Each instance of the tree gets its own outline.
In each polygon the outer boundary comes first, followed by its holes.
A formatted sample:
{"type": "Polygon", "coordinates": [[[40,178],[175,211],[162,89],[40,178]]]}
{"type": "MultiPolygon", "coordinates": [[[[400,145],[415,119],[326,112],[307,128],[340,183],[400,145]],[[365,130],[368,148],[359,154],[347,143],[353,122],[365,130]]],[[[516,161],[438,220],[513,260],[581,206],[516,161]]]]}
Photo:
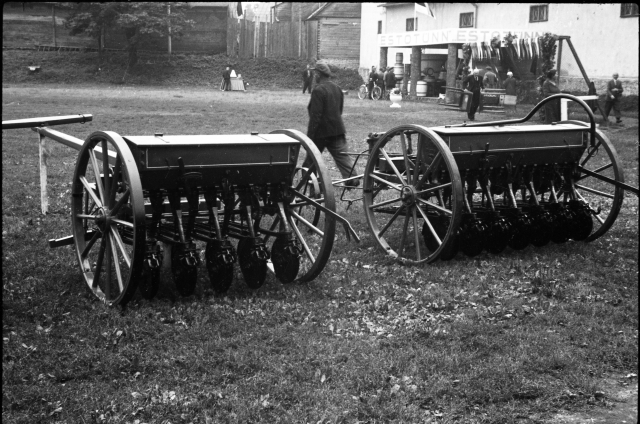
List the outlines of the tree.
{"type": "Polygon", "coordinates": [[[103,39],[105,29],[122,30],[127,42],[127,48],[129,59],[128,68],[132,68],[137,62],[138,58],[137,53],[140,43],[145,39],[154,35],[164,37],[170,35],[174,38],[178,38],[184,35],[185,30],[192,27],[194,22],[186,19],[185,10],[189,7],[187,3],[165,2],[133,2],[129,3],[119,2],[107,2],[103,3],[65,3],[73,11],[65,23],[65,27],[69,29],[72,36],[83,33],[95,38],[98,42],[100,53],[102,49],[103,39]]]}

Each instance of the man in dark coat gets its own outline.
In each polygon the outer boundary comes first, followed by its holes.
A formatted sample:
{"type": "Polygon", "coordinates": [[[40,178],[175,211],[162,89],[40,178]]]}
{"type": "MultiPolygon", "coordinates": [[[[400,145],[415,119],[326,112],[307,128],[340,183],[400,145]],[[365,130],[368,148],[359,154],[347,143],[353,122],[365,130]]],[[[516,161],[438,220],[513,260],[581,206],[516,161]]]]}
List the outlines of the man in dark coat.
{"type": "Polygon", "coordinates": [[[385,76],[385,89],[389,95],[391,91],[394,87],[395,89],[396,81],[396,80],[394,72],[393,67],[389,67],[387,72],[385,76]]]}
{"type": "Polygon", "coordinates": [[[608,121],[609,114],[613,108],[613,110],[617,125],[622,123],[620,110],[619,105],[623,90],[622,83],[618,80],[619,74],[614,72],[612,80],[608,82],[607,89],[607,99],[605,103],[605,115],[608,121]]]}
{"type": "Polygon", "coordinates": [[[475,114],[477,110],[480,103],[481,90],[484,90],[484,87],[482,79],[479,75],[478,68],[474,69],[473,74],[466,77],[463,81],[462,86],[463,90],[467,90],[472,92],[472,98],[470,108],[468,113],[468,117],[471,121],[475,120],[475,114]]]}
{"type": "Polygon", "coordinates": [[[313,73],[309,64],[307,64],[306,68],[308,68],[304,71],[303,72],[302,76],[303,82],[303,93],[304,95],[307,89],[310,95],[312,90],[313,73]]]}
{"type": "Polygon", "coordinates": [[[373,88],[378,80],[378,74],[376,71],[376,67],[372,65],[371,70],[371,71],[369,75],[368,90],[369,91],[368,98],[372,99],[373,88]]]}
{"type": "Polygon", "coordinates": [[[496,88],[497,86],[498,79],[496,74],[492,72],[492,68],[490,66],[486,66],[486,71],[483,78],[483,83],[486,88],[496,88]]]}
{"type": "Polygon", "coordinates": [[[385,91],[384,74],[384,69],[382,66],[378,72],[378,85],[381,89],[381,93],[380,98],[384,98],[385,91]]]}
{"type": "MultiPolygon", "coordinates": [[[[560,107],[560,98],[546,103],[544,104],[545,112],[545,124],[550,124],[553,122],[557,122],[561,120],[560,107]]],[[[555,79],[556,74],[556,70],[553,69],[547,72],[547,77],[542,86],[543,92],[543,96],[546,98],[555,94],[561,93],[561,91],[557,86],[555,79]]]]}
{"type": "Polygon", "coordinates": [[[229,91],[231,90],[230,73],[230,68],[228,65],[225,70],[222,74],[223,80],[223,86],[222,90],[225,91],[229,91]]]}
{"type": "MultiPolygon", "coordinates": [[[[343,178],[350,178],[353,166],[353,160],[347,153],[346,149],[347,145],[345,136],[346,130],[341,116],[343,111],[344,95],[340,87],[331,81],[332,74],[328,65],[323,61],[318,61],[313,69],[316,71],[315,80],[316,85],[311,94],[310,102],[308,106],[309,118],[307,136],[311,139],[321,152],[328,148],[343,178]]],[[[359,185],[359,180],[346,181],[345,185],[354,187],[359,185]]],[[[308,156],[303,166],[307,167],[311,166],[311,160],[308,156]]]]}

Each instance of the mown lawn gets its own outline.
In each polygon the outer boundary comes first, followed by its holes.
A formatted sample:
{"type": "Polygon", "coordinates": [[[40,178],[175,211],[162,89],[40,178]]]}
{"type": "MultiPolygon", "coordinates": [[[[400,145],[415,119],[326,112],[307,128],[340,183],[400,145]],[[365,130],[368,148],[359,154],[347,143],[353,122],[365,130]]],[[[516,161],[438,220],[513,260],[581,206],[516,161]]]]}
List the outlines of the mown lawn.
{"type": "MultiPolygon", "coordinates": [[[[363,239],[360,244],[347,242],[340,228],[329,265],[314,282],[283,286],[271,275],[259,291],[248,290],[239,275],[226,296],[214,296],[203,269],[195,295],[180,299],[167,274],[153,302],[136,297],[125,310],[109,309],[96,301],[84,285],[71,247],[49,250],[46,240],[70,235],[69,192],[77,152],[52,142],[50,165],[50,215],[40,215],[37,135],[28,129],[3,131],[2,138],[3,422],[134,423],[292,422],[353,423],[422,422],[455,423],[543,423],[560,410],[580,411],[621,406],[601,381],[638,373],[638,198],[629,194],[616,223],[606,235],[590,244],[576,242],[468,258],[460,254],[453,260],[420,267],[402,267],[387,260],[370,235],[359,203],[339,208],[363,239]]],[[[221,93],[217,90],[115,87],[3,85],[3,120],[90,112],[94,122],[58,127],[62,131],[83,139],[95,130],[111,130],[123,135],[172,134],[230,134],[291,128],[306,132],[308,98],[296,91],[221,93]]],[[[464,116],[432,104],[405,103],[400,110],[388,108],[388,103],[359,101],[352,91],[347,97],[344,114],[351,150],[364,151],[366,134],[409,122],[430,126],[461,122],[464,116]]],[[[625,119],[625,126],[605,130],[617,148],[629,183],[638,186],[638,119],[625,119]]],[[[496,117],[479,114],[478,120],[492,120],[496,117]]],[[[339,176],[327,155],[332,174],[339,176]]],[[[519,107],[521,117],[529,109],[519,107]]]]}

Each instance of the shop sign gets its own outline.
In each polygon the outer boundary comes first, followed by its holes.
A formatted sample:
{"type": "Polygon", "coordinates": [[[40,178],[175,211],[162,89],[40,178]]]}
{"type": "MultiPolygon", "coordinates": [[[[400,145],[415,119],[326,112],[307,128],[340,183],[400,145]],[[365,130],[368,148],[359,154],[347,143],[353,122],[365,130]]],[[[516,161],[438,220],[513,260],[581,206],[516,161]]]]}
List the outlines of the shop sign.
{"type": "Polygon", "coordinates": [[[497,37],[501,40],[510,33],[517,36],[518,39],[523,39],[539,37],[543,35],[543,31],[535,30],[512,30],[490,29],[468,29],[453,28],[449,29],[385,34],[378,34],[378,43],[380,47],[405,47],[431,45],[454,43],[462,43],[489,42],[492,38],[497,37]]]}

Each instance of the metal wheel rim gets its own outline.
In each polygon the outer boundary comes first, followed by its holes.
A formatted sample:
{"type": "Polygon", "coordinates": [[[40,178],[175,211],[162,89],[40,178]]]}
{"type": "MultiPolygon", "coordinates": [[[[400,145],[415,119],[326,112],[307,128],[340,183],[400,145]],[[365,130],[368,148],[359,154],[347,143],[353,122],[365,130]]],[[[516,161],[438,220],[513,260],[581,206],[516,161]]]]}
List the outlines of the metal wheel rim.
{"type": "MultiPolygon", "coordinates": [[[[600,237],[608,231],[616,220],[621,208],[624,198],[624,189],[619,187],[615,187],[611,184],[597,180],[601,187],[596,187],[600,192],[602,186],[609,188],[605,193],[611,197],[610,202],[606,201],[610,206],[609,211],[605,218],[593,216],[594,226],[594,230],[585,241],[590,242],[600,237]]],[[[589,149],[585,150],[583,156],[580,160],[581,165],[592,171],[601,166],[596,166],[592,169],[587,166],[596,164],[596,159],[603,159],[611,164],[610,168],[613,173],[612,177],[617,181],[624,182],[624,173],[620,163],[616,149],[606,135],[599,130],[596,130],[597,145],[605,148],[606,158],[602,155],[600,151],[589,159],[589,149]]],[[[582,197],[583,202],[591,200],[604,199],[608,197],[589,192],[582,188],[576,186],[576,190],[582,197]]],[[[581,180],[576,183],[580,186],[590,188],[588,184],[592,184],[596,178],[583,175],[581,180]]],[[[580,121],[567,120],[559,123],[571,123],[581,125],[588,127],[587,123],[580,121]]],[[[599,205],[591,205],[591,207],[597,209],[599,205]]]]}
{"type": "MultiPolygon", "coordinates": [[[[330,257],[335,237],[336,219],[310,205],[309,216],[315,216],[319,214],[320,218],[314,228],[323,235],[309,233],[313,228],[298,219],[291,213],[293,209],[286,204],[284,208],[287,212],[288,224],[292,227],[293,233],[301,244],[303,249],[299,274],[296,281],[304,282],[311,281],[320,274],[330,257]]],[[[273,131],[272,134],[284,134],[299,141],[301,145],[301,153],[304,150],[306,156],[310,156],[314,167],[318,186],[324,199],[323,206],[335,213],[335,203],[334,192],[330,176],[320,152],[311,139],[306,136],[298,130],[285,129],[273,131]]],[[[293,169],[292,182],[297,168],[300,168],[303,161],[302,154],[298,158],[298,165],[293,169]]],[[[296,195],[293,202],[303,202],[302,198],[296,195]]]]}
{"type": "Polygon", "coordinates": [[[359,88],[358,92],[358,96],[360,100],[364,100],[366,98],[367,90],[367,89],[365,85],[361,85],[359,88]]]}
{"type": "Polygon", "coordinates": [[[71,204],[72,214],[72,225],[76,255],[84,279],[89,288],[96,297],[108,305],[125,305],[135,293],[143,268],[145,245],[145,219],[142,186],[135,160],[125,141],[116,133],[99,131],[91,134],[86,140],[79,154],[74,173],[71,204]],[[103,180],[96,177],[94,169],[105,174],[105,163],[98,159],[103,149],[110,150],[113,167],[113,174],[107,164],[107,178],[103,180]],[[90,239],[84,239],[89,226],[97,230],[90,239]],[[125,210],[130,210],[129,219],[119,219],[125,210]],[[124,189],[122,193],[117,192],[118,187],[124,189]]]}
{"type": "MultiPolygon", "coordinates": [[[[389,255],[402,263],[411,264],[430,263],[437,259],[444,250],[448,248],[459,228],[463,210],[462,189],[462,184],[456,163],[453,156],[444,142],[435,132],[425,127],[417,125],[404,125],[392,129],[382,136],[375,144],[365,168],[363,187],[364,191],[364,206],[365,214],[371,232],[380,247],[389,255]],[[425,220],[416,207],[405,207],[405,211],[409,209],[409,213],[405,214],[404,234],[406,238],[409,220],[413,220],[413,237],[417,246],[421,244],[420,250],[416,247],[416,259],[408,258],[398,253],[387,241],[384,235],[394,221],[402,215],[400,207],[391,219],[380,223],[384,225],[380,227],[373,208],[378,204],[374,204],[374,182],[382,183],[373,177],[376,163],[381,152],[390,140],[404,131],[412,131],[427,138],[425,142],[435,147],[450,177],[451,196],[450,223],[447,232],[440,245],[435,251],[428,252],[421,234],[418,236],[425,220]],[[421,256],[421,252],[425,252],[425,256],[421,256]]],[[[415,175],[412,175],[413,183],[401,179],[403,186],[411,186],[415,189],[421,187],[415,175]]],[[[403,154],[406,163],[408,156],[405,150],[403,154]]],[[[403,247],[405,243],[401,242],[399,247],[403,247]]],[[[393,203],[400,201],[401,197],[393,203]]]]}
{"type": "Polygon", "coordinates": [[[373,88],[372,97],[374,100],[379,100],[381,96],[382,92],[381,88],[377,86],[376,86],[373,88]]]}

